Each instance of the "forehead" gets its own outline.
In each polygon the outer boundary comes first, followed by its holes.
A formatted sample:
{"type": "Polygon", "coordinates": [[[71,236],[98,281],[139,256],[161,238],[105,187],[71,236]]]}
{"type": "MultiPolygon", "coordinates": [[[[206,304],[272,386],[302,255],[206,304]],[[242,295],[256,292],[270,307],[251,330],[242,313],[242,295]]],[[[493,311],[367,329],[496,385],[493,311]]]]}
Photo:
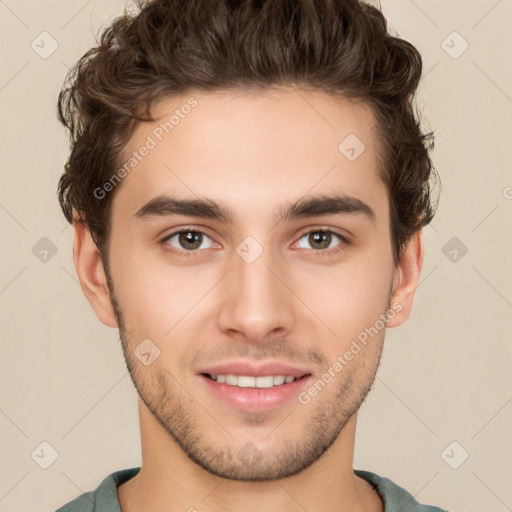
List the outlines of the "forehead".
{"type": "Polygon", "coordinates": [[[162,100],[153,109],[154,122],[138,124],[124,150],[119,163],[126,171],[113,206],[131,216],[150,199],[166,194],[192,198],[205,197],[257,215],[289,201],[295,201],[308,194],[341,193],[371,203],[379,216],[387,215],[387,194],[380,176],[380,159],[374,116],[369,106],[321,93],[289,88],[273,90],[253,91],[237,90],[218,92],[194,91],[162,100]]]}

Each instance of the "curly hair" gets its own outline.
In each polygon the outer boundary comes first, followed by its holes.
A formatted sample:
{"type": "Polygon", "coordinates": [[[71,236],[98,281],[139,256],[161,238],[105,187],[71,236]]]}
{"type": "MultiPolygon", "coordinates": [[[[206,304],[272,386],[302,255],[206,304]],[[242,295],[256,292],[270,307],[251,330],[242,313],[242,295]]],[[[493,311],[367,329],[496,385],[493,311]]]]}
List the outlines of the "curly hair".
{"type": "Polygon", "coordinates": [[[413,101],[422,73],[421,55],[412,44],[389,33],[384,15],[376,6],[357,0],[138,0],[135,11],[128,9],[103,30],[97,46],[89,50],[69,72],[58,99],[58,118],[70,131],[70,154],[58,186],[58,198],[66,220],[86,223],[100,252],[108,248],[111,208],[114,191],[99,199],[94,191],[112,177],[121,153],[138,122],[152,121],[151,108],[158,100],[195,89],[203,91],[259,88],[292,85],[362,102],[370,107],[375,117],[380,146],[381,176],[388,192],[390,207],[390,231],[395,265],[409,237],[432,220],[438,205],[431,198],[431,179],[437,175],[429,154],[434,145],[433,132],[423,133],[420,126],[420,115],[413,101]]]}

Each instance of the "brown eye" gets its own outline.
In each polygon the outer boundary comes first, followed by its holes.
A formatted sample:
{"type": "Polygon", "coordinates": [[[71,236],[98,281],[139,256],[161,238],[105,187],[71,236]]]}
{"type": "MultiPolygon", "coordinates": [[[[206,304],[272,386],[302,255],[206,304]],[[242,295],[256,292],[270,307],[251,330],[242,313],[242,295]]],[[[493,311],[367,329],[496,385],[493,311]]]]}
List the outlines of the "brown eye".
{"type": "Polygon", "coordinates": [[[303,248],[316,250],[319,251],[333,248],[341,243],[336,243],[336,239],[337,239],[344,243],[344,238],[340,235],[332,231],[328,230],[315,230],[304,234],[301,238],[301,241],[305,239],[309,247],[302,245],[299,240],[299,247],[303,248]]]}
{"type": "Polygon", "coordinates": [[[309,235],[308,242],[316,249],[324,249],[329,248],[332,236],[330,233],[322,232],[317,232],[309,235]]]}
{"type": "Polygon", "coordinates": [[[207,243],[207,239],[211,241],[205,233],[197,230],[181,230],[170,235],[163,241],[178,250],[193,251],[212,247],[207,243]]]}

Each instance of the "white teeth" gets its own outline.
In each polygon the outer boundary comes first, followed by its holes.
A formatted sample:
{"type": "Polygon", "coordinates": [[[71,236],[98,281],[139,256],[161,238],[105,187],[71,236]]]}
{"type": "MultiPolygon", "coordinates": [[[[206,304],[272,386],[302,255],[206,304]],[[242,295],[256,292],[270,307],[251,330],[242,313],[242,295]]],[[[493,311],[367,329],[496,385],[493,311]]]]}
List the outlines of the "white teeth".
{"type": "Polygon", "coordinates": [[[230,385],[235,385],[235,387],[238,383],[238,379],[237,376],[231,374],[227,374],[229,375],[226,375],[226,383],[230,385]]]}
{"type": "Polygon", "coordinates": [[[287,383],[293,382],[296,379],[292,376],[279,375],[259,376],[261,377],[227,374],[218,374],[216,375],[211,375],[212,379],[220,383],[225,383],[229,385],[240,387],[265,388],[269,388],[287,383]]]}
{"type": "Polygon", "coordinates": [[[273,380],[273,376],[262,376],[256,378],[256,387],[261,388],[270,388],[274,386],[273,380]]]}
{"type": "Polygon", "coordinates": [[[256,387],[256,379],[255,377],[245,376],[239,376],[236,385],[239,387],[256,387]]]}

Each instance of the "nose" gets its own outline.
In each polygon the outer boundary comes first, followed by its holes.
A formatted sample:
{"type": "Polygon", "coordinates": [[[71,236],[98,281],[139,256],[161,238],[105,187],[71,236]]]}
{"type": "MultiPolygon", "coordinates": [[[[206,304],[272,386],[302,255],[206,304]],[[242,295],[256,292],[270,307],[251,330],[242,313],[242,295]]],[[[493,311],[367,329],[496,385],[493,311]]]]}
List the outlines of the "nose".
{"type": "Polygon", "coordinates": [[[286,263],[280,259],[271,248],[265,248],[261,254],[253,261],[247,260],[234,251],[232,261],[233,267],[217,292],[219,293],[218,325],[223,332],[238,340],[253,343],[259,343],[267,340],[272,337],[284,338],[289,335],[295,322],[294,303],[298,299],[294,296],[293,289],[286,263]]]}

